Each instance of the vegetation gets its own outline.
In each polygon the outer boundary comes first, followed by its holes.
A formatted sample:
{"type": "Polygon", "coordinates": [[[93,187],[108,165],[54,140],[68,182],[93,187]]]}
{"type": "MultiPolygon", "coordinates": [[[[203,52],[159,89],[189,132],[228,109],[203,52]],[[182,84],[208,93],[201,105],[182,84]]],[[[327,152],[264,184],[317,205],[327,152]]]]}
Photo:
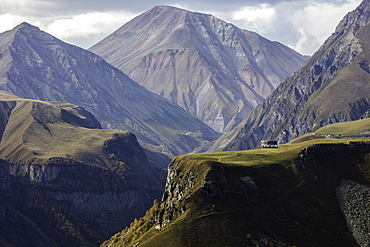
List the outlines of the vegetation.
{"type": "Polygon", "coordinates": [[[336,123],[334,124],[328,125],[319,129],[313,133],[309,133],[293,140],[289,143],[294,143],[294,144],[306,141],[308,140],[323,139],[327,142],[344,142],[334,139],[356,138],[361,141],[362,140],[367,140],[366,138],[370,136],[369,134],[370,128],[370,119],[363,119],[361,120],[353,121],[336,123]]]}
{"type": "Polygon", "coordinates": [[[136,217],[143,214],[154,198],[158,198],[162,192],[165,171],[151,165],[147,160],[143,150],[137,142],[135,136],[128,132],[98,129],[101,125],[91,114],[74,105],[60,102],[46,102],[22,99],[0,91],[0,113],[3,117],[0,123],[1,136],[0,153],[0,174],[1,178],[0,191],[0,246],[96,246],[119,229],[129,224],[136,217]],[[136,198],[131,203],[130,198],[136,198]]]}
{"type": "Polygon", "coordinates": [[[320,152],[315,157],[315,161],[312,165],[319,166],[314,177],[300,162],[302,149],[319,144],[348,144],[352,142],[369,142],[370,138],[364,137],[328,138],[327,135],[358,134],[370,129],[370,120],[361,120],[355,122],[341,123],[326,127],[276,148],[269,148],[241,151],[195,154],[189,154],[176,157],[170,166],[170,171],[177,171],[172,179],[171,192],[175,193],[177,185],[183,189],[178,196],[183,199],[176,201],[176,195],[169,201],[163,201],[154,205],[143,218],[134,221],[130,227],[117,234],[102,244],[103,246],[272,246],[353,246],[357,244],[346,224],[335,193],[335,189],[343,178],[370,185],[370,154],[356,152],[349,155],[344,152],[336,152],[335,148],[320,152]],[[159,226],[160,218],[179,207],[186,210],[171,220],[169,224],[159,226]],[[190,174],[201,174],[192,180],[190,174]],[[241,178],[245,178],[244,183],[241,178]]]}
{"type": "Polygon", "coordinates": [[[365,132],[370,131],[370,119],[364,119],[360,120],[347,122],[343,122],[329,125],[322,128],[315,132],[316,135],[343,135],[341,136],[349,135],[353,135],[357,134],[360,135],[364,133],[365,132]]]}

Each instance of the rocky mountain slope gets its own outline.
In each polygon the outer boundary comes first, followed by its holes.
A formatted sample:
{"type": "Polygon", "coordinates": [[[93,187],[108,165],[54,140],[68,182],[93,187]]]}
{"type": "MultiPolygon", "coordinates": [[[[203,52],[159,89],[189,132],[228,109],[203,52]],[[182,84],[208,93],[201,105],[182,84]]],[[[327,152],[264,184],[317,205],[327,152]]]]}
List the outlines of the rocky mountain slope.
{"type": "Polygon", "coordinates": [[[199,120],[193,117],[180,107],[149,91],[132,80],[122,72],[109,64],[97,55],[85,50],[65,43],[42,31],[37,28],[26,23],[22,23],[10,31],[0,34],[0,54],[1,58],[0,71],[0,89],[11,92],[21,97],[41,100],[70,102],[82,106],[96,116],[105,128],[131,131],[135,134],[146,149],[169,156],[190,152],[202,142],[206,140],[213,140],[219,136],[216,132],[199,120]]]}
{"type": "Polygon", "coordinates": [[[273,91],[280,82],[299,68],[307,58],[277,42],[272,42],[253,32],[242,30],[211,15],[196,13],[173,7],[165,6],[157,6],[128,22],[112,34],[89,49],[102,57],[110,63],[127,74],[133,79],[150,90],[176,103],[220,133],[230,130],[244,118],[248,112],[273,91]]]}
{"type": "Polygon", "coordinates": [[[369,117],[370,101],[370,87],[368,82],[370,79],[369,60],[370,48],[369,44],[370,30],[369,21],[370,17],[370,1],[364,0],[358,8],[350,13],[340,22],[335,31],[312,57],[294,75],[283,81],[273,94],[251,112],[245,120],[235,130],[220,138],[211,150],[232,150],[247,149],[257,147],[261,139],[273,139],[283,143],[303,134],[314,131],[320,127],[331,123],[361,119],[369,117]]]}
{"type": "MultiPolygon", "coordinates": [[[[305,138],[274,148],[202,154],[183,155],[175,158],[168,168],[168,175],[164,194],[161,202],[155,204],[144,217],[134,221],[129,228],[116,234],[101,246],[162,246],[164,242],[169,246],[341,246],[366,246],[370,244],[368,219],[370,214],[368,207],[368,193],[370,189],[370,147],[369,138],[361,136],[343,139],[329,138],[325,135],[309,138],[305,138]]],[[[370,121],[335,126],[318,131],[322,134],[336,133],[349,134],[346,130],[350,125],[352,134],[370,130],[370,121]]]]}
{"type": "Polygon", "coordinates": [[[0,90],[1,141],[0,146],[0,246],[96,246],[115,232],[128,225],[133,219],[142,215],[162,193],[165,180],[165,171],[149,163],[143,150],[132,133],[100,129],[100,124],[93,115],[82,108],[68,103],[56,102],[44,102],[36,100],[26,100],[0,90]]]}

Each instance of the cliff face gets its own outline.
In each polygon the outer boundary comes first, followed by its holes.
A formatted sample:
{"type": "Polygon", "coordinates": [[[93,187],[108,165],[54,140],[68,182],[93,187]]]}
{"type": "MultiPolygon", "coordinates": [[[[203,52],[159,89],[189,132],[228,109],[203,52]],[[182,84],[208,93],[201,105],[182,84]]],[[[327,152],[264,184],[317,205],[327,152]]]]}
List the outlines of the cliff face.
{"type": "Polygon", "coordinates": [[[92,115],[82,108],[68,103],[27,100],[1,92],[0,115],[3,120],[3,130],[0,146],[0,180],[0,217],[1,225],[0,246],[96,246],[115,232],[128,225],[134,218],[142,216],[152,204],[154,199],[159,198],[162,193],[165,179],[165,171],[149,162],[142,148],[133,133],[99,129],[100,124],[92,115]]]}
{"type": "Polygon", "coordinates": [[[132,80],[124,73],[106,62],[100,57],[88,51],[65,43],[33,26],[23,23],[10,31],[0,34],[0,54],[2,58],[2,64],[0,70],[1,89],[22,97],[32,99],[69,102],[81,106],[93,114],[101,122],[103,127],[134,132],[143,146],[149,150],[148,154],[158,153],[172,158],[175,155],[190,152],[202,142],[216,139],[219,135],[201,121],[193,117],[180,107],[149,91],[132,80]]]}
{"type": "Polygon", "coordinates": [[[368,43],[370,8],[370,2],[365,0],[357,9],[350,13],[340,22],[335,31],[320,48],[294,75],[282,82],[272,95],[252,111],[246,119],[232,132],[220,138],[211,150],[237,150],[257,147],[260,141],[264,139],[278,140],[282,144],[306,133],[312,132],[321,127],[333,123],[360,119],[369,116],[369,98],[370,88],[367,82],[370,78],[368,69],[370,49],[368,43]]]}
{"type": "Polygon", "coordinates": [[[180,156],[175,159],[169,167],[165,191],[160,204],[156,204],[143,218],[133,223],[129,229],[117,234],[109,241],[105,242],[102,246],[115,246],[114,243],[130,246],[160,246],[164,242],[174,246],[223,246],[227,245],[238,246],[270,245],[275,246],[321,246],[325,245],[346,246],[366,246],[369,240],[367,233],[368,212],[358,208],[367,205],[368,200],[361,195],[367,195],[370,183],[370,177],[368,173],[370,148],[369,143],[352,142],[347,144],[317,144],[294,150],[293,155],[289,154],[291,146],[278,151],[282,157],[292,157],[265,163],[275,153],[262,150],[213,154],[180,156]],[[239,165],[238,162],[254,162],[255,166],[239,165]],[[354,204],[350,198],[355,199],[360,204],[354,204]]]}
{"type": "Polygon", "coordinates": [[[89,49],[99,55],[118,68],[149,90],[174,102],[218,132],[225,132],[230,130],[244,118],[248,112],[273,91],[280,82],[299,68],[307,58],[279,43],[270,41],[255,33],[240,29],[213,16],[205,14],[192,12],[168,6],[157,6],[130,21],[115,32],[89,49]]]}

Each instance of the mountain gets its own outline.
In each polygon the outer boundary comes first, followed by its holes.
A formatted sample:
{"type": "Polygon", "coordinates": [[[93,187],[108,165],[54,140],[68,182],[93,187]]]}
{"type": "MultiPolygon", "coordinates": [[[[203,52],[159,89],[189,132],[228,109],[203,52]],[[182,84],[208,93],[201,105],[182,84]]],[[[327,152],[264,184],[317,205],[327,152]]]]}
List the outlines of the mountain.
{"type": "Polygon", "coordinates": [[[277,140],[282,143],[309,132],[313,132],[320,127],[333,123],[360,119],[369,117],[370,101],[370,87],[368,82],[370,79],[369,60],[370,48],[369,43],[370,27],[369,23],[370,15],[370,1],[365,0],[353,11],[347,14],[339,24],[334,32],[319,49],[294,75],[283,81],[273,94],[251,112],[248,116],[235,130],[220,138],[210,150],[229,150],[250,149],[258,146],[260,140],[265,139],[277,140]]]}
{"type": "Polygon", "coordinates": [[[154,199],[159,198],[163,191],[165,179],[165,170],[149,163],[143,150],[132,133],[104,129],[100,129],[100,124],[92,114],[80,107],[69,103],[57,102],[48,102],[24,99],[0,90],[0,128],[1,132],[0,155],[0,229],[0,246],[96,246],[105,239],[129,224],[134,218],[142,216],[152,204],[154,199]]]}
{"type": "Polygon", "coordinates": [[[273,91],[280,82],[299,68],[307,58],[277,42],[270,41],[253,32],[242,30],[211,15],[196,13],[173,7],[165,6],[157,6],[135,18],[89,49],[102,57],[107,61],[124,72],[133,79],[150,90],[176,103],[218,132],[226,132],[230,130],[237,124],[260,102],[273,91]]]}
{"type": "Polygon", "coordinates": [[[83,107],[94,115],[102,124],[104,128],[123,130],[135,133],[141,143],[148,151],[151,159],[156,159],[152,154],[157,153],[171,157],[176,155],[190,152],[202,142],[216,139],[219,135],[201,121],[193,117],[180,107],[149,91],[132,80],[122,72],[109,64],[93,53],[63,42],[27,23],[23,23],[10,31],[0,34],[0,54],[1,58],[0,73],[0,89],[11,92],[20,97],[41,100],[70,102],[83,107]]]}
{"type": "Polygon", "coordinates": [[[268,148],[249,150],[183,155],[175,158],[169,166],[166,186],[161,202],[155,203],[145,216],[134,221],[129,228],[121,231],[100,246],[161,246],[165,243],[169,246],[276,246],[280,247],[295,246],[366,246],[370,244],[368,217],[370,213],[368,195],[370,191],[369,161],[370,149],[369,137],[370,119],[354,122],[343,123],[320,129],[290,143],[281,145],[277,148],[268,148]],[[327,134],[336,134],[335,138],[328,138],[327,134]]]}

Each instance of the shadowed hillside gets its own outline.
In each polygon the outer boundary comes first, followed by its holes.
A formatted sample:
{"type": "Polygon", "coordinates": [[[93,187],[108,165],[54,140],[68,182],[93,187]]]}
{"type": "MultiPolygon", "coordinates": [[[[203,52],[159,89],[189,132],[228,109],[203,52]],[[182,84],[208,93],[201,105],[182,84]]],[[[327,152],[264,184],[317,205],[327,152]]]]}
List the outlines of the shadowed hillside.
{"type": "Polygon", "coordinates": [[[0,147],[0,223],[0,246],[95,246],[115,232],[129,224],[136,217],[142,216],[156,198],[162,193],[165,180],[165,171],[148,162],[144,151],[132,133],[100,129],[100,124],[93,115],[82,108],[72,104],[59,102],[47,102],[23,99],[6,92],[0,91],[0,128],[2,136],[0,147]]]}

